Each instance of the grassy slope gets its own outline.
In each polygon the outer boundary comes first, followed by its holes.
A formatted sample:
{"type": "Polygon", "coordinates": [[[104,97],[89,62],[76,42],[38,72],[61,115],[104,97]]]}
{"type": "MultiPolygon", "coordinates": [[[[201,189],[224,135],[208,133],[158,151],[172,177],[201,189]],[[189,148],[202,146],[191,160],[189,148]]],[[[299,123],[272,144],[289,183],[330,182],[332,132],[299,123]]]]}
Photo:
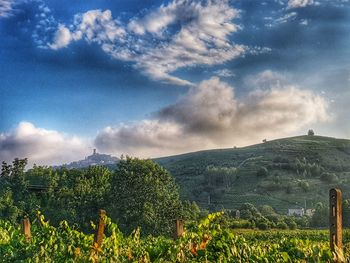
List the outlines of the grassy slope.
{"type": "Polygon", "coordinates": [[[312,207],[318,202],[327,202],[329,188],[337,186],[343,190],[343,198],[350,198],[350,140],[339,139],[317,136],[300,136],[290,138],[280,139],[242,148],[204,151],[156,159],[156,161],[171,172],[180,186],[180,190],[183,198],[196,201],[203,208],[208,208],[208,196],[211,195],[211,209],[219,209],[223,208],[230,209],[238,208],[242,203],[250,202],[256,205],[268,204],[274,207],[277,211],[284,213],[293,206],[304,206],[306,201],[307,207],[312,207]],[[219,186],[215,185],[213,190],[209,191],[204,179],[205,170],[207,166],[222,167],[232,167],[239,168],[230,187],[219,186]],[[323,171],[337,174],[338,180],[331,182],[321,180],[321,173],[315,176],[302,175],[301,171],[297,173],[295,166],[297,157],[300,161],[305,157],[307,163],[311,164],[315,163],[322,166],[323,171]],[[269,175],[259,178],[256,173],[261,166],[268,167],[269,175]],[[309,186],[307,190],[301,189],[300,182],[306,182],[309,186]],[[282,167],[286,163],[289,168],[282,167]],[[275,157],[280,157],[281,161],[275,157]],[[289,190],[286,189],[289,184],[289,190]]]}

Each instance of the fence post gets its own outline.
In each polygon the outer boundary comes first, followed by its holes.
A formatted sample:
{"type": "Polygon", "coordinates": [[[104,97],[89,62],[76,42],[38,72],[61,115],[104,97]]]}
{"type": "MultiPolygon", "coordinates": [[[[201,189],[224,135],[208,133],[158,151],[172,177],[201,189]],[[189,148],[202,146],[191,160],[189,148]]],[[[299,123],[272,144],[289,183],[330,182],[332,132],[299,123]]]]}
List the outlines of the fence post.
{"type": "Polygon", "coordinates": [[[94,241],[95,245],[97,244],[98,247],[101,247],[103,241],[104,227],[105,227],[104,220],[106,215],[106,211],[101,209],[100,211],[99,209],[99,219],[97,231],[96,230],[94,241]]]}
{"type": "Polygon", "coordinates": [[[175,228],[174,239],[176,239],[182,236],[184,231],[184,221],[180,219],[176,219],[175,222],[175,228]]]}
{"type": "Polygon", "coordinates": [[[22,221],[22,231],[25,237],[27,242],[30,242],[31,240],[31,231],[30,226],[31,228],[30,221],[28,218],[24,218],[22,221]]]}
{"type": "Polygon", "coordinates": [[[343,246],[342,241],[342,194],[340,189],[338,189],[334,188],[330,190],[329,195],[329,209],[330,209],[329,213],[330,235],[330,245],[331,251],[335,253],[337,256],[337,258],[335,262],[341,262],[341,260],[338,256],[338,252],[341,251],[343,246]]]}

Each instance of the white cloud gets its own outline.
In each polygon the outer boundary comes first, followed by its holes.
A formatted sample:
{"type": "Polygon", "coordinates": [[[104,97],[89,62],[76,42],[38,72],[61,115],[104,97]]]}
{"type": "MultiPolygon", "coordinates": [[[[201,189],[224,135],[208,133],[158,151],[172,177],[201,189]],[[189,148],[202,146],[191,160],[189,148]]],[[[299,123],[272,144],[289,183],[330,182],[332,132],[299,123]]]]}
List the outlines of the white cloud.
{"type": "Polygon", "coordinates": [[[223,78],[231,77],[235,76],[235,73],[232,71],[228,69],[221,69],[216,71],[215,70],[214,74],[220,77],[225,77],[223,78]]]}
{"type": "Polygon", "coordinates": [[[91,10],[85,13],[75,15],[74,19],[74,23],[69,28],[64,25],[60,24],[56,32],[52,43],[47,46],[53,49],[59,49],[67,46],[73,41],[77,41],[83,38],[89,42],[95,42],[99,44],[115,43],[116,41],[123,42],[122,38],[125,34],[124,29],[118,25],[118,21],[113,19],[112,15],[110,10],[103,11],[99,10],[91,10]]]}
{"type": "Polygon", "coordinates": [[[43,0],[27,0],[33,5],[37,5],[37,11],[35,15],[35,21],[36,25],[33,31],[32,36],[33,40],[37,47],[45,49],[49,48],[56,49],[64,47],[70,43],[66,40],[65,41],[68,43],[64,44],[64,33],[66,34],[66,39],[69,32],[69,31],[64,32],[64,27],[64,26],[58,23],[54,17],[52,12],[50,8],[46,4],[43,0]],[[52,45],[51,48],[47,43],[52,42],[52,35],[56,39],[57,43],[52,45]]]}
{"type": "Polygon", "coordinates": [[[327,109],[328,105],[325,99],[308,90],[294,86],[282,85],[254,91],[244,98],[237,98],[232,87],[214,77],[190,89],[188,93],[179,99],[177,103],[159,110],[153,119],[145,120],[128,125],[124,125],[113,127],[108,127],[99,133],[95,140],[95,144],[100,150],[116,154],[127,154],[144,157],[151,157],[175,154],[191,151],[221,147],[231,147],[235,145],[240,146],[258,142],[265,138],[273,138],[291,135],[316,123],[324,122],[330,119],[327,109]]]}
{"type": "Polygon", "coordinates": [[[160,35],[165,28],[169,25],[175,23],[178,16],[177,11],[178,13],[179,6],[185,2],[183,1],[176,1],[170,3],[166,6],[163,5],[156,10],[150,13],[144,17],[140,19],[133,18],[128,24],[128,29],[133,32],[137,34],[142,35],[148,32],[160,35]]]}
{"type": "Polygon", "coordinates": [[[15,0],[0,0],[0,18],[5,18],[9,17],[13,15],[15,5],[16,5],[23,1],[15,0]]]}
{"type": "Polygon", "coordinates": [[[121,42],[125,34],[125,30],[120,26],[118,21],[112,18],[112,14],[110,10],[103,11],[99,10],[92,10],[82,14],[76,15],[74,25],[75,25],[74,38],[75,40],[79,40],[83,37],[89,42],[96,42],[100,44],[107,43],[114,43],[119,40],[121,42]]]}
{"type": "Polygon", "coordinates": [[[31,166],[35,163],[41,165],[49,165],[60,164],[73,161],[86,156],[86,153],[90,152],[88,142],[77,137],[66,135],[53,130],[48,130],[36,127],[31,122],[20,122],[16,129],[8,133],[0,133],[0,161],[12,162],[14,158],[29,158],[29,165],[31,166]]]}
{"type": "Polygon", "coordinates": [[[63,24],[59,25],[58,29],[55,34],[53,43],[48,46],[54,50],[66,47],[72,40],[72,35],[69,29],[62,25],[63,24]]]}
{"type": "Polygon", "coordinates": [[[131,19],[126,27],[122,26],[117,20],[113,20],[111,11],[92,10],[85,13],[76,15],[73,24],[69,26],[59,26],[53,41],[49,46],[54,49],[65,47],[73,40],[85,39],[86,41],[99,43],[105,52],[116,59],[134,62],[136,67],[153,79],[180,85],[192,85],[192,83],[172,75],[177,69],[191,67],[199,65],[216,65],[235,58],[245,53],[247,49],[245,46],[234,44],[229,39],[230,35],[241,28],[232,21],[240,15],[238,11],[230,6],[227,0],[202,1],[188,0],[175,0],[170,3],[150,12],[142,17],[131,19]]]}
{"type": "Polygon", "coordinates": [[[307,26],[309,23],[310,22],[306,19],[302,19],[300,22],[300,25],[307,26]]]}
{"type": "Polygon", "coordinates": [[[270,22],[266,24],[266,26],[271,27],[286,23],[288,22],[296,19],[298,14],[296,13],[298,12],[290,12],[278,18],[277,18],[270,22]]]}
{"type": "Polygon", "coordinates": [[[299,8],[306,7],[306,6],[315,4],[315,1],[313,0],[289,0],[287,6],[287,8],[291,9],[294,8],[299,8]]]}
{"type": "Polygon", "coordinates": [[[286,76],[280,73],[270,70],[266,70],[254,75],[248,75],[244,80],[246,85],[259,90],[271,88],[271,87],[278,88],[282,87],[286,81],[286,76]]]}

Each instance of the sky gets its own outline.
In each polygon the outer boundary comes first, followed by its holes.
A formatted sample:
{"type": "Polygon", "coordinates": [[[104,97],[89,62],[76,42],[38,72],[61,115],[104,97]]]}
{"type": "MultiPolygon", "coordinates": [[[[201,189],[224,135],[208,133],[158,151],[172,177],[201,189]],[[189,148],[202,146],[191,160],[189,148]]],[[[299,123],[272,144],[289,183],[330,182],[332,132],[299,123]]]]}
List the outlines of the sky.
{"type": "Polygon", "coordinates": [[[72,1],[32,0],[0,0],[0,161],[10,162],[16,157],[29,159],[29,165],[57,165],[81,159],[90,154],[95,147],[98,152],[119,156],[123,154],[143,158],[150,158],[208,149],[240,147],[278,138],[305,134],[311,128],[319,135],[350,139],[350,116],[349,112],[350,90],[350,0],[175,0],[97,0],[72,1]]]}

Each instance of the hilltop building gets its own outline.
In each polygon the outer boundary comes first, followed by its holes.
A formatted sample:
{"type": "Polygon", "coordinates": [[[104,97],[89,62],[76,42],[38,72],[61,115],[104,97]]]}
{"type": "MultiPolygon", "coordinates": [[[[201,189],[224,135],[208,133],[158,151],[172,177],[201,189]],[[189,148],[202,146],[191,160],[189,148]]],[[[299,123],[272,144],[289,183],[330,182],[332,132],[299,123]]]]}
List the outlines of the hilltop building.
{"type": "Polygon", "coordinates": [[[63,165],[61,166],[68,168],[68,169],[79,168],[85,168],[90,166],[101,165],[114,165],[120,160],[117,158],[107,154],[103,154],[97,153],[97,149],[93,149],[92,155],[88,156],[83,160],[78,161],[63,165]]]}

